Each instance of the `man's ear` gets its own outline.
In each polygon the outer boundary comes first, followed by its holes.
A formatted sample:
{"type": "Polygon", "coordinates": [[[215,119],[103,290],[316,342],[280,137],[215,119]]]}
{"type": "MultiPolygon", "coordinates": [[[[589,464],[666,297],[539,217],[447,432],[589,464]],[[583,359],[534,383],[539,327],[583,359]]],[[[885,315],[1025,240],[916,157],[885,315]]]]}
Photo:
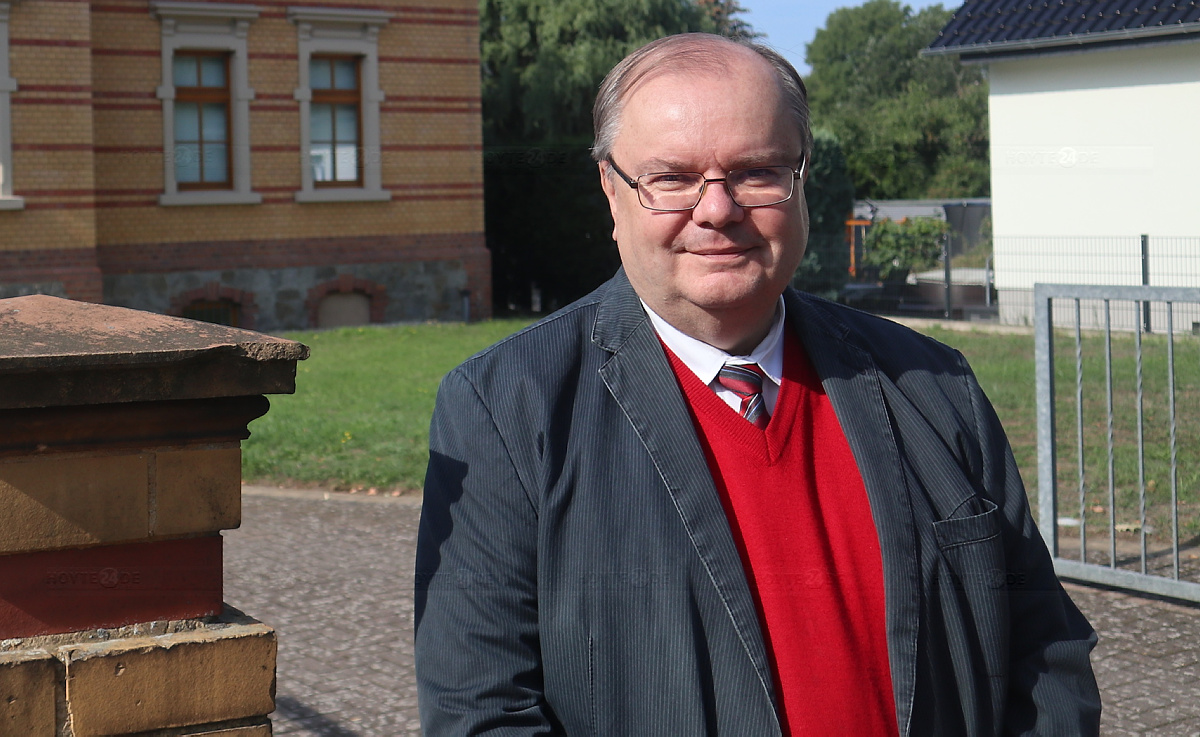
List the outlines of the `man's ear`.
{"type": "Polygon", "coordinates": [[[613,175],[610,171],[610,164],[606,161],[599,161],[598,167],[600,182],[609,204],[610,214],[613,219],[614,225],[612,236],[613,241],[617,241],[617,226],[618,214],[616,204],[617,189],[613,180],[613,175]]]}
{"type": "Polygon", "coordinates": [[[615,194],[615,187],[612,181],[612,177],[609,171],[611,165],[606,161],[601,161],[597,164],[600,177],[600,182],[603,190],[611,203],[615,194]]]}

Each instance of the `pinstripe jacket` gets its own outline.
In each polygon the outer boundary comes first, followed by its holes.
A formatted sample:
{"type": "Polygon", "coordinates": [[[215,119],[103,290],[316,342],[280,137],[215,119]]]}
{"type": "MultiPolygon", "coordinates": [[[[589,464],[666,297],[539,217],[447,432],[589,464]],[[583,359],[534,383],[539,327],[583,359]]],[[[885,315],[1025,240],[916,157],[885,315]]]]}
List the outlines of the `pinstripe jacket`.
{"type": "MultiPolygon", "coordinates": [[[[727,522],[679,387],[643,309],[622,271],[608,283],[580,301],[470,359],[445,377],[439,392],[430,435],[430,457],[417,553],[416,662],[422,720],[426,735],[779,735],[773,685],[755,608],[727,522]]],[[[903,735],[1096,734],[1101,704],[1088,658],[1096,635],[1059,585],[1028,511],[1023,487],[999,423],[961,354],[890,322],[788,290],[786,310],[832,401],[863,476],[883,554],[888,648],[898,722],[903,735]]]]}

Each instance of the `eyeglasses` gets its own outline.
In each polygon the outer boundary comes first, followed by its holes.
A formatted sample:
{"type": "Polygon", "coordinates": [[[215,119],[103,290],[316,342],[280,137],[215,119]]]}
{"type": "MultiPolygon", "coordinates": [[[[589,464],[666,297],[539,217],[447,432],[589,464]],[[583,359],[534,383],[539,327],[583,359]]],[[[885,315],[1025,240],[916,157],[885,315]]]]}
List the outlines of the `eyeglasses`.
{"type": "Polygon", "coordinates": [[[743,208],[764,207],[788,201],[793,195],[795,181],[801,178],[806,161],[802,158],[798,168],[794,169],[788,166],[766,166],[732,170],[721,178],[707,178],[697,172],[662,172],[643,174],[635,179],[624,173],[610,157],[608,163],[624,182],[637,191],[640,204],[646,209],[671,212],[691,210],[699,204],[709,183],[723,183],[733,202],[743,208]]]}

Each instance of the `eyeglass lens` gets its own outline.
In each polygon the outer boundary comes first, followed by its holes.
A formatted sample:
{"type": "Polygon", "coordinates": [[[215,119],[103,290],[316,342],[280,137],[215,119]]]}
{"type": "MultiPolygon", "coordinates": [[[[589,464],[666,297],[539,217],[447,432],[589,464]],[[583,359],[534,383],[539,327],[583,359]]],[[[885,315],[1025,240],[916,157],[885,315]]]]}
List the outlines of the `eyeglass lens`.
{"type": "MultiPolygon", "coordinates": [[[[707,184],[719,184],[723,181],[734,203],[742,207],[755,207],[777,204],[791,198],[794,180],[794,170],[785,166],[746,168],[732,171],[722,180],[707,180],[707,184]]],[[[670,210],[685,210],[694,208],[700,202],[706,183],[704,176],[698,173],[686,172],[664,172],[641,175],[637,180],[639,196],[643,205],[651,209],[670,210]]]]}

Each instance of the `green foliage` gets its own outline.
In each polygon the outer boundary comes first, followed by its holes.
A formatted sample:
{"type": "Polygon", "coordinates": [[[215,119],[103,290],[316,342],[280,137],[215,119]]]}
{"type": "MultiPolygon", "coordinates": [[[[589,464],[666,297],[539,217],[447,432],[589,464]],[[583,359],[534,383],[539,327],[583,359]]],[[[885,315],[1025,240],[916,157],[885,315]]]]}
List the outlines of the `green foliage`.
{"type": "Polygon", "coordinates": [[[936,264],[941,253],[943,239],[949,231],[949,225],[943,221],[932,218],[915,218],[902,221],[883,220],[873,223],[867,233],[864,245],[864,262],[879,267],[881,277],[886,279],[896,272],[903,274],[929,268],[936,264]]]}
{"type": "Polygon", "coordinates": [[[591,135],[591,108],[597,87],[607,71],[629,52],[655,38],[679,32],[716,30],[716,22],[701,6],[689,0],[480,0],[482,89],[485,142],[491,144],[585,142],[591,135]]]}
{"type": "Polygon", "coordinates": [[[529,309],[533,286],[541,291],[544,310],[563,306],[598,286],[613,274],[619,262],[615,243],[611,239],[612,223],[599,181],[597,169],[584,145],[572,147],[508,148],[492,147],[485,154],[487,238],[492,257],[494,302],[502,311],[510,305],[519,312],[529,309]]]}
{"type": "Polygon", "coordinates": [[[805,256],[793,279],[792,284],[795,288],[835,301],[848,280],[849,252],[844,235],[812,232],[809,237],[805,256]]]}
{"type": "Polygon", "coordinates": [[[839,141],[831,132],[822,129],[814,131],[813,149],[808,167],[808,176],[804,189],[810,217],[810,230],[815,233],[843,234],[845,229],[845,221],[853,212],[855,193],[854,183],[849,174],[845,155],[839,141]]]}
{"type": "Polygon", "coordinates": [[[498,312],[529,310],[532,285],[541,290],[544,307],[561,306],[595,288],[612,274],[618,262],[607,205],[600,188],[596,167],[587,153],[591,142],[591,110],[599,84],[608,70],[627,54],[650,40],[674,33],[698,31],[718,32],[737,37],[753,37],[755,32],[736,15],[743,10],[736,0],[480,0],[482,84],[485,152],[485,224],[493,261],[493,298],[498,312]]]}
{"type": "Polygon", "coordinates": [[[243,443],[243,474],[247,481],[346,489],[354,487],[413,490],[421,487],[427,462],[428,427],[438,384],[445,373],[464,359],[526,325],[517,321],[491,321],[466,325],[460,323],[348,328],[287,335],[310,346],[313,355],[298,365],[296,394],[271,397],[271,411],[250,425],[251,437],[243,443]]]}
{"type": "Polygon", "coordinates": [[[914,15],[909,7],[893,0],[871,0],[861,6],[833,11],[806,50],[806,59],[813,69],[807,81],[814,122],[835,132],[843,146],[858,196],[878,199],[986,196],[989,191],[987,108],[988,87],[981,67],[961,65],[956,58],[918,56],[950,18],[950,12],[935,4],[914,15]]]}
{"type": "Polygon", "coordinates": [[[727,37],[740,40],[753,40],[765,35],[755,31],[749,23],[737,16],[746,10],[737,0],[695,0],[701,10],[712,22],[714,26],[714,32],[727,37]]]}
{"type": "Polygon", "coordinates": [[[854,186],[847,170],[846,160],[839,142],[829,131],[819,130],[814,132],[814,146],[804,191],[810,214],[810,234],[806,255],[792,283],[797,288],[834,300],[848,279],[849,253],[845,238],[845,222],[853,210],[854,186]]]}

